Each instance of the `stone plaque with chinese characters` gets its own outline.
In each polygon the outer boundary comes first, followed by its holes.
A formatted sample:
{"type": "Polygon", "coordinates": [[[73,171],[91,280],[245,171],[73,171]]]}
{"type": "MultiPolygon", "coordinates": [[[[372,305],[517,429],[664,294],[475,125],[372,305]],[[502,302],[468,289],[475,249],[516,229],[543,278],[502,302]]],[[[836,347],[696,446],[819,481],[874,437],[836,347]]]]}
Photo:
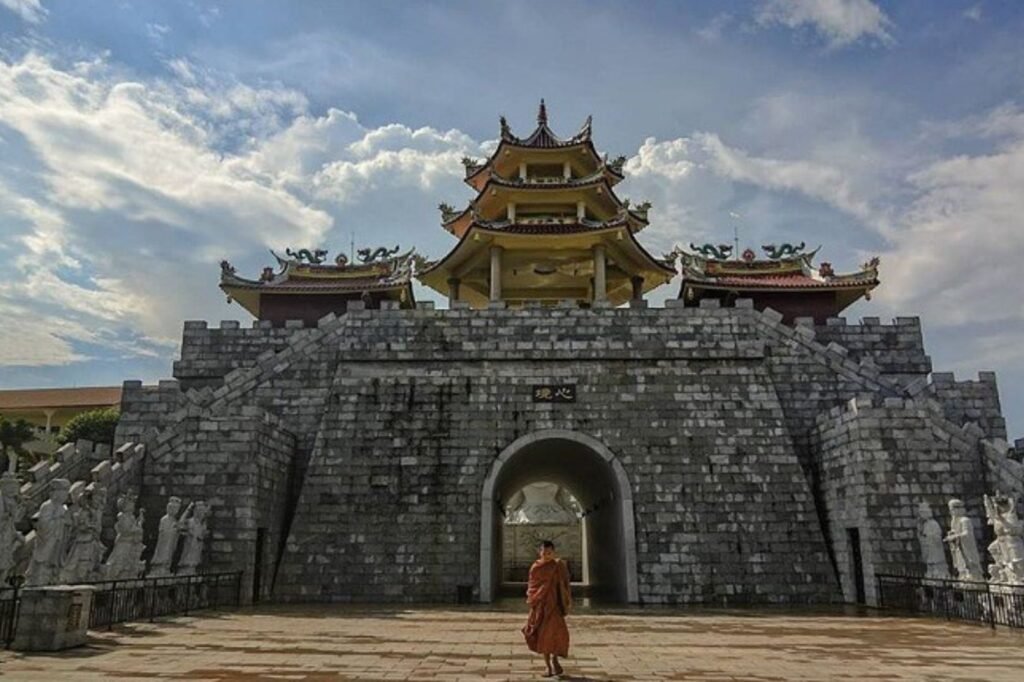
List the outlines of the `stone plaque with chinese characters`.
{"type": "Polygon", "coordinates": [[[564,403],[576,403],[576,385],[535,385],[533,388],[533,402],[564,403]]]}

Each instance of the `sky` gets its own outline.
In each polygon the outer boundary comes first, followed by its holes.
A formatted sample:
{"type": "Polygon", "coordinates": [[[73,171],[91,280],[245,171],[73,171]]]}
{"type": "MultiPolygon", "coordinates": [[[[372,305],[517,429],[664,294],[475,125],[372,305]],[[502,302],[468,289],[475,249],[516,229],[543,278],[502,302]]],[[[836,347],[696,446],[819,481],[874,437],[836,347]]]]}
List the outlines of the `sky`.
{"type": "MultiPolygon", "coordinates": [[[[1019,283],[1024,241],[1024,5],[1010,0],[753,0],[749,2],[264,2],[0,0],[0,388],[112,384],[169,377],[185,319],[249,319],[217,289],[221,258],[251,277],[273,261],[268,249],[400,245],[436,259],[455,243],[439,225],[438,203],[465,204],[473,194],[462,182],[462,156],[484,158],[496,142],[500,114],[522,135],[533,130],[539,98],[546,98],[552,128],[568,136],[591,114],[600,150],[629,158],[620,195],[654,204],[641,241],[655,254],[692,242],[729,241],[737,230],[742,247],[803,240],[841,273],[879,255],[881,286],[845,313],[852,324],[864,317],[920,316],[935,368],[971,380],[982,370],[996,370],[1011,439],[1024,435],[1024,291],[1019,283]]],[[[655,302],[678,293],[675,282],[652,295],[655,302]]]]}

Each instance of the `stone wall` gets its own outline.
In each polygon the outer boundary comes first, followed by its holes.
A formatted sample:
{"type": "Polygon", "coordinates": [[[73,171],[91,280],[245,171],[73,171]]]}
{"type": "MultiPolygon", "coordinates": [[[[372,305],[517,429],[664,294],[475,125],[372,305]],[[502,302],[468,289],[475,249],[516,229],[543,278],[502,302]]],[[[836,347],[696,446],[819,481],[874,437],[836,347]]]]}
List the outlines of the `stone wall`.
{"type": "Polygon", "coordinates": [[[50,483],[55,479],[62,478],[72,482],[87,478],[90,470],[98,464],[111,459],[111,446],[107,444],[95,444],[90,441],[82,439],[74,443],[65,444],[57,450],[52,461],[42,460],[33,465],[29,471],[29,479],[22,486],[20,490],[26,516],[31,516],[49,495],[50,483]]]}
{"type": "Polygon", "coordinates": [[[952,498],[964,499],[968,512],[975,520],[979,546],[984,548],[982,527],[978,521],[984,519],[983,494],[990,492],[985,467],[979,466],[978,439],[949,429],[938,438],[936,432],[946,430],[933,406],[909,399],[889,398],[881,401],[864,396],[820,416],[813,438],[820,461],[823,496],[835,557],[846,601],[855,601],[853,570],[854,550],[850,542],[849,528],[859,531],[867,603],[876,603],[875,573],[924,572],[917,536],[919,503],[927,503],[942,527],[948,527],[947,501],[952,498]]]}
{"type": "Polygon", "coordinates": [[[931,375],[926,393],[941,403],[947,419],[957,425],[975,423],[980,427],[986,438],[1006,440],[1007,435],[1005,420],[1002,416],[995,373],[991,372],[979,372],[977,381],[971,380],[957,381],[952,372],[936,372],[931,375]]]}
{"type": "MultiPolygon", "coordinates": [[[[889,324],[883,324],[878,317],[864,317],[859,325],[848,324],[845,318],[829,318],[825,324],[814,327],[817,339],[825,346],[833,342],[846,349],[852,361],[859,362],[868,359],[875,364],[880,372],[903,386],[932,371],[931,360],[925,351],[920,321],[918,317],[898,317],[889,324]]],[[[813,324],[810,320],[798,320],[798,323],[813,324]]]]}
{"type": "Polygon", "coordinates": [[[274,327],[270,321],[253,321],[251,328],[243,328],[238,321],[222,321],[218,327],[209,327],[205,321],[188,321],[184,322],[181,357],[174,363],[173,374],[184,390],[220,386],[225,375],[235,369],[253,366],[261,354],[282,349],[295,339],[310,336],[309,332],[304,331],[305,324],[300,320],[291,321],[282,327],[274,327]]]}
{"type": "MultiPolygon", "coordinates": [[[[748,300],[724,310],[707,301],[694,310],[670,301],[665,309],[552,307],[434,310],[430,303],[413,310],[361,310],[358,302],[342,317],[327,316],[314,328],[210,328],[190,322],[176,373],[186,390],[166,383],[154,391],[127,384],[120,438],[137,437],[161,454],[147,470],[145,491],[154,525],[168,495],[218,497],[212,566],[252,569],[255,528],[290,528],[274,594],[278,599],[452,601],[458,585],[479,581],[482,483],[499,452],[521,436],[556,428],[586,435],[608,447],[628,478],[633,500],[639,592],[645,602],[824,601],[840,597],[836,570],[846,562],[845,525],[890,508],[899,517],[914,494],[979,495],[975,479],[951,479],[936,489],[932,464],[960,468],[967,455],[947,442],[959,431],[935,404],[929,407],[930,430],[895,413],[908,410],[909,385],[930,370],[916,319],[900,318],[891,326],[867,317],[862,325],[784,325],[775,311],[756,312],[748,300]],[[889,459],[903,457],[907,468],[897,475],[899,494],[847,499],[847,492],[889,459]],[[894,412],[883,422],[821,422],[822,415],[862,395],[894,412]],[[534,384],[575,384],[578,401],[568,404],[535,403],[531,397],[534,384]],[[905,453],[892,453],[888,430],[913,433],[914,445],[905,453]],[[869,462],[859,469],[846,463],[857,458],[860,437],[868,444],[869,462]],[[254,438],[259,433],[279,443],[264,450],[254,438]],[[273,481],[265,493],[252,493],[255,480],[273,481]],[[241,476],[225,490],[222,476],[241,476]]],[[[878,566],[894,566],[907,555],[904,519],[864,532],[878,566]]],[[[988,468],[1000,476],[1015,476],[1011,457],[991,455],[988,468]]],[[[975,448],[973,471],[983,470],[975,448]]]]}
{"type": "Polygon", "coordinates": [[[294,454],[295,437],[281,427],[278,418],[257,407],[240,407],[218,415],[189,416],[180,421],[155,449],[147,464],[142,483],[142,498],[146,516],[146,547],[155,548],[159,518],[164,515],[167,500],[172,495],[180,497],[185,505],[196,500],[205,500],[210,511],[208,519],[209,537],[200,571],[205,572],[243,570],[243,597],[250,597],[257,561],[262,567],[261,596],[269,596],[275,575],[277,558],[285,530],[289,476],[294,454]],[[256,556],[258,534],[264,537],[262,557],[256,556]]]}
{"type": "MultiPolygon", "coordinates": [[[[719,310],[496,310],[351,313],[335,347],[342,357],[304,485],[279,581],[280,597],[348,600],[401,599],[451,600],[458,584],[477,572],[480,496],[484,477],[497,452],[521,435],[554,427],[591,434],[618,455],[634,486],[641,599],[650,602],[715,601],[800,601],[830,599],[835,589],[810,490],[796,457],[755,329],[760,313],[719,310]],[[573,383],[580,394],[576,405],[533,404],[533,384],[573,383]]],[[[281,358],[281,379],[290,373],[281,358]]]]}
{"type": "Polygon", "coordinates": [[[118,445],[130,442],[143,443],[152,447],[158,433],[174,423],[178,418],[178,413],[186,404],[186,398],[182,392],[178,380],[161,380],[157,386],[143,386],[140,380],[123,381],[121,406],[115,441],[118,445]]]}

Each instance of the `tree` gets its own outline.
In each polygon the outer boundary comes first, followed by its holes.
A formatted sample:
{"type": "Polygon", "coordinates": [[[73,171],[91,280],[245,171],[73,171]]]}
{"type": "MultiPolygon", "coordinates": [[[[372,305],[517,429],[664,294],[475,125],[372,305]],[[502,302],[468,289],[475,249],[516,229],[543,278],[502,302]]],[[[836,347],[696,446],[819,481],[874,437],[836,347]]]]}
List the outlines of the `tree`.
{"type": "Polygon", "coordinates": [[[18,419],[13,421],[0,416],[0,442],[4,463],[4,470],[17,471],[17,455],[26,453],[24,447],[26,443],[36,439],[35,429],[30,423],[23,419],[18,419]]]}
{"type": "Polygon", "coordinates": [[[87,411],[79,414],[72,418],[61,430],[59,440],[61,444],[72,443],[84,438],[95,443],[113,444],[116,428],[119,418],[119,410],[112,408],[106,408],[87,411]]]}

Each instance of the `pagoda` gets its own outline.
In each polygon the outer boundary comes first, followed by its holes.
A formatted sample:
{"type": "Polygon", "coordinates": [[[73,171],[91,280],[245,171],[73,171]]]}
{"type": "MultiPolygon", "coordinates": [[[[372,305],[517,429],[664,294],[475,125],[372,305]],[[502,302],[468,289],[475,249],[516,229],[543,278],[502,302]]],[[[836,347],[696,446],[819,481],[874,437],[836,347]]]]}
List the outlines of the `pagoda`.
{"type": "Polygon", "coordinates": [[[515,306],[530,302],[551,303],[571,299],[582,305],[617,305],[642,299],[645,292],[670,281],[676,273],[673,265],[650,255],[635,237],[648,223],[649,202],[634,206],[617,196],[613,188],[623,180],[624,156],[610,161],[598,153],[591,140],[591,118],[571,138],[561,139],[549,128],[545,102],[541,100],[535,130],[525,138],[514,136],[503,116],[500,120],[500,142],[491,156],[482,162],[464,158],[465,182],[476,191],[476,197],[461,211],[441,203],[442,226],[460,240],[441,260],[425,264],[416,275],[425,285],[449,297],[450,306],[462,301],[476,308],[500,301],[515,306]]]}
{"type": "Polygon", "coordinates": [[[691,253],[678,249],[674,253],[680,256],[682,280],[679,295],[685,306],[698,306],[702,299],[718,299],[723,306],[731,306],[737,298],[751,298],[756,309],[772,308],[781,313],[785,322],[792,322],[799,317],[809,317],[822,325],[828,317],[834,317],[861,298],[870,299],[870,292],[879,284],[878,273],[879,260],[876,256],[863,265],[860,271],[837,275],[829,262],[822,262],[816,267],[812,264],[817,251],[804,253],[805,243],[795,245],[787,243],[761,247],[767,257],[759,258],[752,249],[745,249],[738,259],[732,258],[733,247],[725,244],[690,245],[691,253]]]}
{"type": "Polygon", "coordinates": [[[320,318],[330,313],[343,314],[353,301],[362,302],[366,308],[380,308],[383,301],[393,301],[405,309],[415,305],[411,282],[413,262],[418,256],[411,250],[401,255],[397,246],[393,248],[362,249],[355,254],[359,262],[351,262],[347,254],[341,253],[330,263],[326,263],[327,249],[286,249],[286,259],[271,251],[279,268],[265,267],[257,280],[240,277],[228,261],[222,261],[220,288],[227,294],[228,302],[236,302],[258,319],[270,321],[276,326],[283,326],[286,320],[301,320],[308,326],[314,326],[320,318]]]}

